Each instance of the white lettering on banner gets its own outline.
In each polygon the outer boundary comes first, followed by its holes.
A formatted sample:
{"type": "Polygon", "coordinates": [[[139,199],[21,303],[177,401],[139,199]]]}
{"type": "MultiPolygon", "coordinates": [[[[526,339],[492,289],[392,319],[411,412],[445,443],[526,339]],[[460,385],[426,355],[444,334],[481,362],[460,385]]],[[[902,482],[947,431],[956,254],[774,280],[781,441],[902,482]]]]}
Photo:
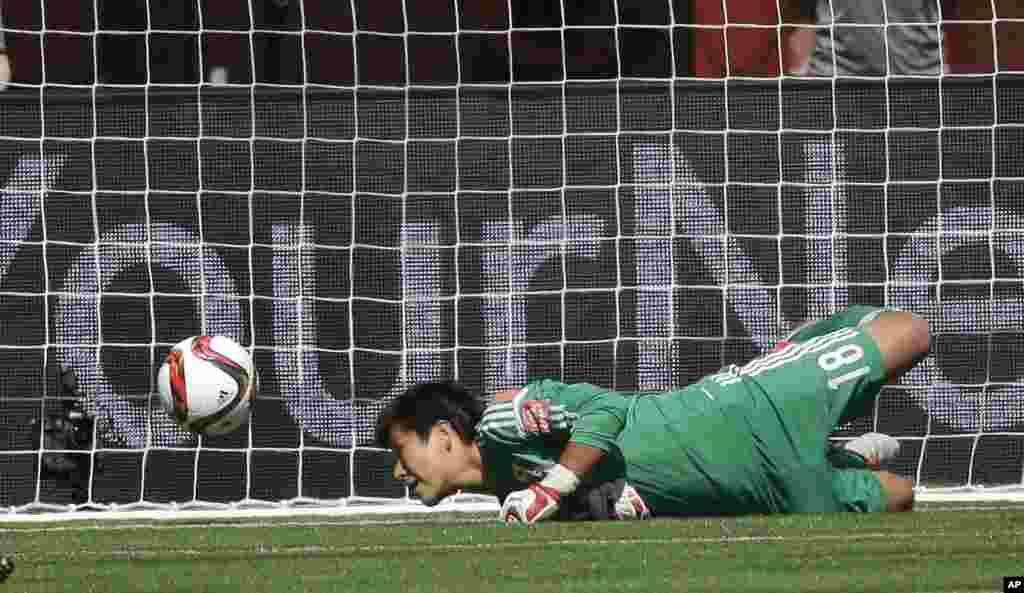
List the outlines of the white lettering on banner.
{"type": "MultiPolygon", "coordinates": [[[[274,370],[289,413],[307,434],[337,447],[350,448],[358,438],[357,431],[368,433],[382,404],[357,407],[351,399],[337,399],[326,387],[320,366],[320,357],[329,355],[317,350],[319,331],[316,324],[317,271],[313,250],[313,232],[309,227],[289,224],[272,226],[273,254],[273,332],[276,347],[273,354],[274,370]]],[[[405,324],[402,328],[403,359],[389,391],[384,394],[353,394],[352,398],[365,397],[396,396],[408,382],[420,382],[449,378],[451,373],[439,351],[452,328],[445,327],[437,299],[441,294],[442,260],[437,251],[439,232],[436,223],[407,223],[402,225],[401,281],[405,324]]]]}
{"type": "Polygon", "coordinates": [[[354,440],[353,405],[350,400],[337,399],[326,389],[320,368],[320,357],[328,355],[317,351],[318,337],[315,306],[317,270],[312,250],[313,236],[312,230],[304,225],[274,224],[271,235],[273,244],[272,265],[273,298],[272,331],[275,346],[273,353],[274,372],[289,413],[301,428],[312,436],[337,447],[350,448],[354,440]]]}
{"type": "MultiPolygon", "coordinates": [[[[666,148],[654,145],[638,146],[633,158],[637,185],[634,195],[636,235],[635,255],[637,288],[635,318],[637,338],[637,387],[642,390],[668,389],[674,385],[673,369],[677,368],[678,350],[670,339],[674,334],[674,291],[673,248],[674,222],[672,214],[673,166],[666,148]]],[[[702,186],[686,183],[687,191],[703,192],[702,186]]]]}
{"type": "Polygon", "coordinates": [[[146,224],[127,224],[115,228],[99,236],[99,250],[86,249],[68,269],[58,301],[54,322],[62,361],[75,370],[82,384],[91,386],[97,418],[108,431],[129,447],[168,446],[194,442],[194,436],[180,429],[164,414],[150,414],[148,393],[119,394],[108,379],[99,358],[101,342],[98,299],[118,275],[133,267],[151,264],[172,272],[187,283],[190,294],[201,295],[202,332],[242,339],[241,310],[234,281],[221,258],[213,249],[203,247],[191,229],[177,224],[155,222],[148,226],[153,236],[147,237],[146,224]],[[148,434],[150,419],[152,434],[148,434]]]}
{"type": "MultiPolygon", "coordinates": [[[[1005,331],[1019,332],[1024,314],[1024,303],[1020,299],[1004,300],[994,293],[992,281],[978,280],[978,285],[988,284],[991,297],[957,300],[947,296],[934,303],[930,294],[940,276],[943,256],[971,244],[991,245],[992,252],[1001,252],[1015,262],[1017,271],[1024,270],[1024,239],[1018,231],[990,231],[997,226],[1008,229],[1024,229],[1024,216],[998,208],[953,207],[924,222],[897,255],[891,273],[894,290],[890,291],[891,306],[915,312],[929,320],[933,332],[987,333],[1005,331]]],[[[949,382],[933,355],[907,373],[904,384],[931,386],[923,397],[915,392],[919,405],[938,421],[965,431],[993,431],[1006,430],[1024,421],[1024,388],[1018,383],[1000,385],[983,393],[979,390],[970,391],[949,382]]]]}
{"type": "MultiPolygon", "coordinates": [[[[638,185],[635,204],[638,235],[647,231],[673,235],[670,200],[676,199],[675,216],[683,234],[689,236],[691,244],[704,261],[716,284],[727,290],[725,297],[757,346],[763,350],[779,332],[775,310],[775,288],[763,285],[751,259],[727,233],[724,217],[708,196],[703,184],[686,155],[677,148],[671,156],[668,147],[661,144],[640,144],[633,149],[634,176],[638,185]]],[[[671,236],[655,239],[642,239],[637,256],[637,269],[640,294],[636,315],[639,337],[657,337],[672,333],[673,294],[667,253],[672,249],[671,236]],[[657,292],[644,291],[644,285],[659,287],[657,292]]],[[[677,359],[674,345],[666,352],[657,342],[640,340],[638,379],[641,390],[673,385],[671,372],[677,359]]]]}
{"type": "MultiPolygon", "coordinates": [[[[994,248],[1012,258],[1019,270],[1024,269],[1024,239],[1013,231],[989,232],[995,225],[989,208],[948,208],[916,229],[889,272],[894,285],[904,285],[890,292],[890,306],[915,312],[930,320],[935,330],[979,332],[1019,330],[1024,308],[1020,300],[978,299],[974,301],[941,300],[934,303],[930,295],[942,255],[971,244],[991,240],[994,248]],[[941,219],[941,249],[932,249],[932,242],[939,233],[941,219]]],[[[674,155],[675,180],[670,172],[668,148],[660,144],[641,144],[634,149],[634,171],[644,197],[638,198],[638,216],[660,212],[659,207],[641,204],[644,199],[663,200],[675,189],[684,200],[675,210],[688,235],[708,236],[708,240],[691,240],[718,284],[760,284],[749,258],[730,240],[724,267],[716,264],[722,259],[725,225],[722,215],[709,200],[686,155],[676,151],[674,155]]],[[[841,191],[845,166],[842,143],[833,148],[819,140],[805,146],[808,167],[807,226],[809,235],[831,237],[826,257],[808,253],[809,284],[833,284],[824,291],[811,291],[808,312],[814,316],[828,314],[848,304],[848,291],[841,285],[847,281],[846,216],[846,191],[841,191]],[[835,192],[814,186],[831,181],[835,192]]],[[[1000,385],[979,397],[948,381],[931,355],[903,378],[905,384],[928,386],[927,394],[917,403],[937,420],[963,431],[1005,430],[1024,421],[1024,387],[1017,383],[1000,385]]],[[[763,323],[777,318],[771,297],[753,289],[746,298],[729,298],[735,314],[744,324],[754,342],[763,349],[777,330],[763,323]]],[[[666,322],[668,307],[654,306],[649,309],[637,307],[638,326],[649,329],[666,322]],[[655,320],[638,323],[652,309],[655,320]]],[[[1024,229],[1024,217],[997,208],[994,213],[1003,229],[1024,229]]],[[[659,384],[667,379],[658,359],[654,367],[641,368],[641,384],[659,384]]],[[[638,277],[658,278],[658,272],[643,268],[649,264],[638,259],[638,277]]],[[[784,327],[800,320],[781,320],[784,327]]]]}
{"type": "Polygon", "coordinates": [[[567,224],[556,217],[530,226],[524,234],[525,225],[516,225],[514,237],[508,237],[510,228],[507,223],[484,222],[482,232],[482,241],[503,245],[502,249],[485,249],[481,263],[484,290],[488,292],[509,292],[504,302],[498,302],[496,298],[487,298],[481,306],[486,342],[490,344],[506,344],[505,350],[489,350],[486,356],[486,367],[484,371],[484,389],[488,394],[503,389],[520,387],[528,381],[527,354],[527,303],[522,294],[528,290],[532,278],[548,260],[566,255],[585,258],[597,257],[598,243],[604,224],[600,218],[590,215],[570,216],[567,224]],[[525,235],[526,254],[522,257],[512,251],[519,243],[514,238],[525,235]]]}
{"type": "MultiPolygon", "coordinates": [[[[806,233],[809,238],[805,245],[805,263],[807,271],[807,283],[810,287],[806,307],[808,319],[820,319],[828,317],[849,305],[847,253],[847,214],[848,200],[845,184],[845,146],[840,140],[833,144],[832,138],[818,138],[804,143],[806,193],[805,198],[805,211],[806,233]]],[[[793,325],[787,325],[783,331],[791,330],[793,325]]],[[[789,320],[799,324],[801,320],[789,320]]]]}
{"type": "MultiPolygon", "coordinates": [[[[635,196],[637,305],[634,314],[638,337],[638,384],[645,389],[673,384],[672,371],[682,354],[667,344],[674,335],[674,274],[670,265],[675,233],[686,236],[753,342],[761,349],[796,320],[779,318],[775,286],[765,286],[749,254],[727,233],[725,213],[716,206],[685,152],[654,143],[637,145],[631,157],[637,189],[635,196]]],[[[157,222],[150,225],[128,224],[111,229],[98,238],[99,251],[88,245],[51,289],[58,292],[53,323],[60,359],[76,370],[94,398],[99,419],[130,447],[177,445],[192,438],[140,403],[149,394],[120,394],[104,374],[100,357],[100,296],[124,270],[151,263],[178,276],[202,302],[203,332],[241,337],[243,325],[237,288],[224,261],[187,226],[157,222]]],[[[946,207],[911,233],[889,268],[888,305],[921,313],[937,332],[1019,332],[1024,309],[1021,299],[996,293],[991,277],[977,281],[989,286],[989,297],[933,296],[945,254],[982,243],[1024,269],[1023,213],[990,208],[946,207]]],[[[316,323],[316,272],[312,228],[289,224],[273,226],[273,370],[290,413],[305,432],[335,446],[350,447],[356,434],[371,427],[377,409],[355,409],[352,400],[334,399],[321,376],[316,323]]],[[[535,274],[554,257],[596,258],[605,221],[594,215],[563,219],[556,217],[531,226],[520,222],[483,222],[481,241],[492,244],[481,255],[482,287],[490,295],[480,309],[487,344],[498,346],[486,354],[484,385],[488,390],[521,385],[527,378],[527,293],[535,274]]],[[[441,286],[447,260],[439,256],[439,227],[429,222],[403,225],[400,282],[404,304],[403,357],[389,391],[363,395],[376,399],[394,394],[408,382],[442,378],[452,372],[444,348],[454,331],[443,314],[441,286]]],[[[844,149],[829,139],[809,139],[803,148],[807,168],[805,197],[807,249],[808,314],[821,317],[848,304],[847,195],[843,190],[844,149]]],[[[1005,430],[1024,422],[1024,388],[1018,382],[969,388],[952,384],[933,355],[906,377],[920,406],[934,419],[962,431],[1005,430]]],[[[0,202],[0,284],[10,272],[20,248],[38,223],[44,189],[53,186],[64,166],[63,156],[44,159],[27,155],[17,162],[0,202]]]]}
{"type": "Polygon", "coordinates": [[[63,168],[65,156],[61,155],[43,159],[26,155],[19,159],[0,197],[0,287],[22,241],[27,240],[36,217],[40,210],[43,195],[55,182],[63,168]]]}
{"type": "Polygon", "coordinates": [[[413,383],[451,379],[453,372],[439,351],[445,343],[450,328],[445,327],[441,310],[443,293],[441,285],[443,261],[438,251],[439,233],[436,223],[404,223],[401,229],[402,242],[401,269],[405,322],[403,327],[404,361],[402,368],[405,374],[396,381],[394,391],[407,382],[413,383]]]}
{"type": "Polygon", "coordinates": [[[485,222],[482,226],[481,241],[495,245],[485,247],[481,255],[481,291],[491,294],[508,294],[500,300],[495,297],[485,297],[480,304],[485,344],[496,346],[502,344],[506,346],[504,351],[495,350],[486,352],[483,382],[483,388],[486,393],[496,393],[502,389],[517,388],[525,384],[527,363],[524,350],[513,350],[515,318],[519,310],[512,307],[511,282],[512,247],[509,223],[485,222]]]}

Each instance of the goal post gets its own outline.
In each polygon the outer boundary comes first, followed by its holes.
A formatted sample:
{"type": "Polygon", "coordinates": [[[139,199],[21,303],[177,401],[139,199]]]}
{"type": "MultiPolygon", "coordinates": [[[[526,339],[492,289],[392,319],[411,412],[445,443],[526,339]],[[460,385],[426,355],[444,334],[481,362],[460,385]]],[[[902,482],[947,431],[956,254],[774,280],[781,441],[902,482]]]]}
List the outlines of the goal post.
{"type": "MultiPolygon", "coordinates": [[[[914,479],[921,498],[1019,498],[1024,486],[1024,78],[1005,33],[1024,24],[1022,15],[992,14],[933,26],[989,27],[993,69],[926,76],[803,77],[736,71],[696,75],[698,33],[721,32],[726,56],[738,52],[732,29],[776,34],[784,23],[700,23],[693,3],[665,0],[641,11],[615,2],[250,1],[196,4],[173,14],[151,2],[113,17],[101,0],[77,14],[41,2],[32,9],[4,6],[3,19],[16,78],[0,96],[0,152],[5,176],[0,211],[0,519],[72,511],[240,513],[406,511],[415,503],[391,476],[392,454],[373,444],[373,419],[386,402],[414,382],[456,377],[477,393],[492,393],[541,375],[635,391],[685,385],[729,363],[748,361],[803,319],[825,316],[855,302],[910,309],[931,321],[932,354],[898,384],[883,388],[872,417],[839,428],[836,440],[881,430],[902,441],[892,470],[914,479]],[[172,344],[200,333],[227,335],[250,349],[262,380],[249,425],[225,437],[201,438],[182,432],[163,414],[155,395],[155,373],[172,344]],[[67,414],[67,403],[91,421],[72,440],[52,424],[67,414]],[[80,390],[62,395],[57,377],[60,367],[74,370],[80,390]]],[[[487,497],[463,497],[440,508],[491,508],[487,497]]]]}

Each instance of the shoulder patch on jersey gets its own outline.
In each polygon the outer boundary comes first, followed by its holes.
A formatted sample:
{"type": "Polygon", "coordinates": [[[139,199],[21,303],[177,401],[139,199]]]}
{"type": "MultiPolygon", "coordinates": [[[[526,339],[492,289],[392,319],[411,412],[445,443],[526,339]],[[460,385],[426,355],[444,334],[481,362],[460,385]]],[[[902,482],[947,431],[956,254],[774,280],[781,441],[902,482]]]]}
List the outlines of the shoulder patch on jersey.
{"type": "Polygon", "coordinates": [[[509,391],[499,393],[493,403],[487,407],[477,429],[499,440],[520,439],[539,434],[546,434],[557,431],[571,430],[573,417],[564,406],[546,399],[535,397],[528,387],[512,392],[514,397],[507,399],[509,391]]]}
{"type": "Polygon", "coordinates": [[[553,406],[549,400],[543,399],[529,399],[528,389],[522,389],[512,401],[513,411],[518,428],[522,434],[548,433],[552,431],[552,421],[563,419],[564,414],[561,406],[553,406]]]}
{"type": "Polygon", "coordinates": [[[517,417],[521,430],[526,433],[547,433],[551,431],[551,405],[549,401],[545,400],[523,400],[516,408],[517,417]]]}

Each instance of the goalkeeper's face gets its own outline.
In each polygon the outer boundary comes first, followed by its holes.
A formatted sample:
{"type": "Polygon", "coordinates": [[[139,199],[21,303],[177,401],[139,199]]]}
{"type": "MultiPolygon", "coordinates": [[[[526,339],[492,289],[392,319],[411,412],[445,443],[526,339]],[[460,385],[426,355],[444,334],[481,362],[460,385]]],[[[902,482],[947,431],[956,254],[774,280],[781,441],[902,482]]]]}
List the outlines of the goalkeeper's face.
{"type": "Polygon", "coordinates": [[[398,457],[394,470],[394,477],[404,483],[426,506],[434,506],[447,496],[455,493],[463,486],[458,479],[466,473],[468,462],[466,454],[466,445],[447,422],[439,422],[433,426],[427,438],[423,439],[413,430],[397,425],[392,426],[390,430],[390,439],[392,448],[398,457]]]}

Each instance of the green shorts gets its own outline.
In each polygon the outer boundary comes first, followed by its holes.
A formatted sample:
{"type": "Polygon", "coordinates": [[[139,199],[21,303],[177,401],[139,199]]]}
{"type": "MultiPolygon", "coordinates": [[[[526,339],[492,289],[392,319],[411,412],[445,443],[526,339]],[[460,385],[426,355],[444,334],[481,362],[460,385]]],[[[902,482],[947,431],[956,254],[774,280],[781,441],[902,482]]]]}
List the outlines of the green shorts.
{"type": "Polygon", "coordinates": [[[784,512],[822,512],[846,510],[883,510],[885,502],[878,479],[870,472],[834,469],[826,460],[828,437],[842,422],[872,413],[875,400],[885,380],[885,371],[877,344],[862,328],[843,328],[784,348],[756,359],[738,370],[732,378],[718,379],[719,392],[735,401],[744,412],[764,462],[766,477],[777,497],[778,509],[784,512]]]}

